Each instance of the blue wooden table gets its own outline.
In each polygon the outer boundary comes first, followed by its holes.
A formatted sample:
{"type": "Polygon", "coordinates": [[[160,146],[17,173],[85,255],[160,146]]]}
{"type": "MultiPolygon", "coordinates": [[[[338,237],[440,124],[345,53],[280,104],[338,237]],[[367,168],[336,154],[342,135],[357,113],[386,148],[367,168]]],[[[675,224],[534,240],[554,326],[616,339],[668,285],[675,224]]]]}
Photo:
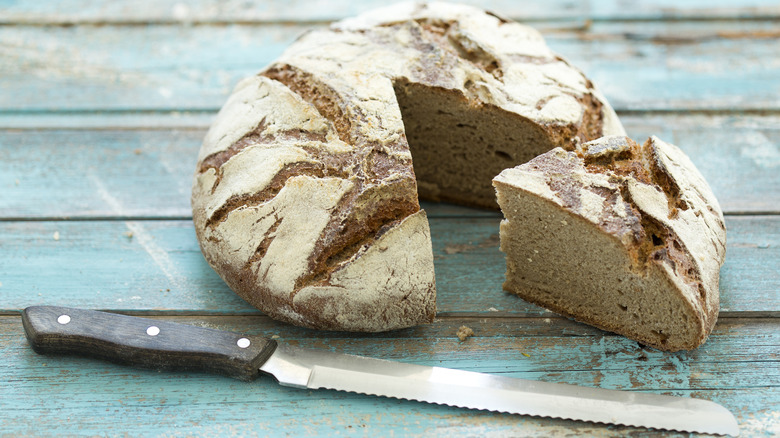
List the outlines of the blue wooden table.
{"type": "Polygon", "coordinates": [[[335,392],[285,389],[266,378],[250,384],[216,376],[136,370],[76,357],[38,356],[27,346],[18,312],[28,305],[48,304],[100,309],[274,337],[281,342],[409,362],[596,387],[696,397],[718,402],[734,412],[745,436],[780,435],[780,45],[780,3],[768,1],[493,1],[481,3],[499,14],[526,21],[542,31],[551,47],[585,71],[613,103],[631,136],[640,141],[653,133],[680,146],[708,179],[725,212],[728,231],[727,260],[721,271],[721,314],[713,333],[706,345],[692,352],[665,353],[560,317],[501,291],[505,263],[498,249],[498,213],[440,204],[424,204],[431,220],[439,300],[434,324],[374,335],[317,332],[272,321],[234,295],[202,259],[190,219],[189,192],[198,148],[208,125],[236,82],[270,62],[301,32],[385,3],[340,1],[239,2],[152,0],[124,2],[89,0],[22,2],[0,0],[0,436],[111,435],[146,436],[287,436],[318,435],[397,436],[654,436],[654,431],[471,411],[335,392]],[[462,343],[455,333],[464,324],[476,334],[462,343]]]}

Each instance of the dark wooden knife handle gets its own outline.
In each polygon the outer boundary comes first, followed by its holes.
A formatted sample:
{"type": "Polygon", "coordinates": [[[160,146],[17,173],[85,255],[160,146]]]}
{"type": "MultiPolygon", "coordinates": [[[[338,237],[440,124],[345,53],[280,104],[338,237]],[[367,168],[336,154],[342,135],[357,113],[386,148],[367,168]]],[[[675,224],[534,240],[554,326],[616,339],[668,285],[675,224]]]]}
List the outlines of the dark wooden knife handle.
{"type": "Polygon", "coordinates": [[[259,368],[276,349],[276,341],[263,337],[242,335],[230,332],[91,310],[49,306],[26,307],[21,316],[27,337],[34,351],[43,354],[75,354],[95,357],[118,363],[157,369],[189,370],[216,373],[243,380],[252,380],[259,376],[259,368]]]}

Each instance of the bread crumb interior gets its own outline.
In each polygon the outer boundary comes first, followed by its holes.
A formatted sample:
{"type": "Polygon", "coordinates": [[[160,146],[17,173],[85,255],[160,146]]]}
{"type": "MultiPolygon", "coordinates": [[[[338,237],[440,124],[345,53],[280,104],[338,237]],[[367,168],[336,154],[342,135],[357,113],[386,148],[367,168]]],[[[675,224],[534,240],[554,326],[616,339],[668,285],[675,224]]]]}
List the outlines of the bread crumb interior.
{"type": "Polygon", "coordinates": [[[423,199],[438,201],[447,201],[478,207],[498,209],[491,180],[504,169],[521,164],[555,147],[542,127],[524,118],[491,105],[472,103],[459,92],[397,80],[394,85],[403,120],[406,135],[412,155],[414,171],[417,179],[419,196],[423,199]]]}
{"type": "Polygon", "coordinates": [[[561,208],[550,201],[516,188],[498,182],[497,187],[498,201],[506,218],[501,224],[501,249],[507,256],[507,271],[504,289],[514,293],[526,300],[589,324],[636,339],[642,343],[666,350],[689,348],[698,344],[699,332],[691,322],[696,320],[681,295],[667,293],[676,289],[658,265],[652,263],[644,273],[632,272],[630,258],[625,248],[615,237],[604,233],[588,221],[561,208]]]}

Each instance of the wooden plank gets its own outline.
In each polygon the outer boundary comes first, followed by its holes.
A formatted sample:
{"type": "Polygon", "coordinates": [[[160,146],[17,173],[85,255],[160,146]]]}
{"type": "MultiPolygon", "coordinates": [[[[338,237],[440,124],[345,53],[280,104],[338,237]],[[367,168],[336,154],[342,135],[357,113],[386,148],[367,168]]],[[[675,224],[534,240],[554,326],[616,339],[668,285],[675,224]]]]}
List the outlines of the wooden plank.
{"type": "MultiPolygon", "coordinates": [[[[146,129],[125,130],[110,129],[21,131],[13,129],[0,133],[0,156],[5,157],[0,164],[0,186],[7,190],[0,200],[0,219],[80,218],[191,218],[190,197],[191,183],[199,147],[206,129],[146,129]]],[[[445,216],[499,217],[500,212],[467,208],[449,204],[424,203],[432,217],[445,216]]]]}
{"type": "MultiPolygon", "coordinates": [[[[72,26],[58,27],[0,26],[0,38],[4,43],[0,56],[4,79],[0,87],[0,109],[5,114],[107,110],[132,112],[141,110],[168,111],[217,110],[239,79],[253,74],[275,59],[302,32],[311,26],[286,24],[263,25],[173,26],[72,26]]],[[[780,68],[774,60],[780,49],[780,39],[775,20],[760,21],[694,22],[598,22],[586,27],[555,24],[543,29],[551,47],[587,73],[617,109],[695,110],[780,109],[776,77],[780,68]]]]}
{"type": "Polygon", "coordinates": [[[673,0],[634,1],[616,0],[602,0],[595,2],[588,2],[592,8],[592,19],[599,19],[664,20],[738,18],[745,19],[766,16],[776,17],[780,13],[780,6],[774,1],[758,2],[736,2],[728,0],[702,1],[689,1],[681,2],[673,0]]]}
{"type": "MultiPolygon", "coordinates": [[[[190,221],[156,221],[70,221],[0,222],[0,291],[3,297],[0,310],[15,311],[30,305],[45,304],[131,311],[163,311],[177,313],[258,313],[229,290],[203,259],[190,221]]],[[[438,293],[438,311],[440,315],[550,315],[550,313],[502,291],[505,268],[504,256],[498,249],[498,218],[440,218],[431,220],[431,226],[438,293]]],[[[728,233],[727,260],[721,271],[721,311],[724,316],[748,312],[752,315],[775,316],[780,315],[780,268],[780,216],[729,216],[727,220],[728,233]]]]}
{"type": "MultiPolygon", "coordinates": [[[[448,436],[500,436],[520,433],[524,436],[658,436],[653,431],[481,412],[328,391],[304,391],[281,387],[267,377],[250,384],[210,375],[171,373],[132,369],[83,358],[35,355],[26,343],[18,315],[0,316],[0,409],[4,414],[4,433],[13,436],[86,435],[125,434],[144,436],[172,432],[177,435],[254,435],[279,434],[302,436],[316,432],[323,435],[339,434],[425,436],[446,431],[448,436]]],[[[708,343],[697,351],[671,354],[641,348],[632,342],[558,318],[445,318],[429,326],[375,335],[349,335],[291,328],[260,317],[198,317],[164,318],[168,320],[269,336],[279,335],[279,341],[312,348],[538,380],[633,391],[643,391],[707,399],[720,403],[735,413],[745,437],[776,433],[780,411],[780,368],[776,346],[780,339],[776,320],[735,318],[720,322],[708,343]],[[477,335],[461,343],[454,334],[461,324],[473,327],[477,335]]]]}
{"type": "Polygon", "coordinates": [[[191,216],[190,201],[191,184],[198,152],[205,130],[192,130],[167,129],[161,130],[6,131],[0,134],[0,154],[3,158],[0,164],[0,185],[4,192],[0,205],[0,209],[16,217],[72,217],[83,218],[113,216],[118,217],[187,217],[191,216]]]}
{"type": "Polygon", "coordinates": [[[225,310],[239,312],[255,312],[252,308],[230,291],[203,259],[190,221],[87,221],[83,222],[9,222],[1,224],[2,260],[0,264],[4,309],[17,309],[38,303],[64,303],[76,307],[97,307],[124,309],[201,309],[205,311],[225,310]]]}
{"type": "Polygon", "coordinates": [[[577,2],[566,0],[483,3],[501,14],[528,19],[544,32],[552,46],[588,73],[620,111],[630,135],[639,140],[654,133],[683,147],[710,182],[728,215],[728,259],[721,273],[722,313],[711,339],[697,351],[671,354],[639,347],[635,342],[553,315],[501,291],[505,261],[497,248],[498,214],[447,205],[425,204],[430,213],[439,290],[438,317],[434,324],[388,333],[365,335],[311,331],[272,321],[235,296],[202,259],[189,218],[189,186],[196,152],[208,124],[238,78],[251,74],[278,55],[300,31],[380,4],[376,2],[288,2],[143,0],[132,4],[86,0],[0,3],[0,155],[0,387],[1,436],[100,435],[165,436],[365,435],[388,436],[658,436],[658,432],[462,410],[332,392],[283,389],[267,378],[248,384],[220,377],[135,370],[79,358],[37,356],[27,347],[17,311],[30,304],[57,304],[118,310],[170,320],[271,336],[301,346],[555,382],[698,397],[719,402],[737,414],[744,436],[780,436],[780,311],[780,175],[780,116],[778,3],[770,0],[672,2],[668,0],[577,2]],[[462,343],[454,335],[460,324],[474,328],[476,335],[462,343]]]}
{"type": "MultiPolygon", "coordinates": [[[[0,188],[4,191],[0,201],[0,219],[38,218],[153,217],[178,218],[190,217],[190,187],[198,149],[211,117],[201,116],[161,115],[155,119],[148,115],[124,118],[102,115],[58,118],[46,115],[40,123],[60,128],[68,122],[74,123],[70,129],[41,129],[33,120],[30,129],[0,129],[0,188]],[[157,123],[153,128],[135,128],[136,123],[157,123]],[[117,123],[127,123],[117,128],[117,123]]],[[[627,115],[622,118],[630,136],[641,142],[652,134],[681,146],[709,182],[726,213],[780,212],[780,116],[663,115],[627,115]]],[[[493,212],[427,203],[425,207],[431,216],[496,216],[493,212]]]]}
{"type": "Polygon", "coordinates": [[[689,156],[712,188],[724,212],[728,213],[769,212],[777,213],[780,209],[780,116],[756,117],[734,114],[734,115],[620,115],[628,134],[637,141],[643,142],[652,135],[677,145],[689,156]]]}
{"type": "Polygon", "coordinates": [[[191,111],[187,112],[177,111],[120,111],[112,112],[108,111],[60,112],[42,112],[0,113],[0,130],[34,130],[39,129],[86,130],[86,129],[103,131],[107,130],[136,129],[150,130],[155,129],[199,129],[204,133],[216,117],[216,111],[191,111]]]}
{"type": "Polygon", "coordinates": [[[734,112],[741,110],[777,110],[780,106],[780,95],[776,79],[780,73],[780,64],[769,62],[780,46],[780,32],[776,21],[761,22],[713,22],[605,23],[589,27],[580,37],[593,43],[584,47],[576,40],[547,37],[552,48],[562,54],[588,75],[593,82],[598,85],[616,109],[636,111],[682,109],[734,112]],[[760,68],[746,58],[758,56],[760,68]]]}
{"type": "MultiPolygon", "coordinates": [[[[326,8],[319,1],[303,0],[293,0],[282,4],[260,0],[242,1],[224,1],[202,0],[183,3],[176,0],[145,0],[134,2],[132,6],[124,3],[89,0],[70,0],[64,1],[14,2],[0,8],[0,24],[34,24],[123,23],[175,22],[190,23],[253,22],[292,22],[329,21],[355,15],[373,8],[385,6],[387,2],[373,1],[352,2],[347,0],[328,1],[326,8]]],[[[468,0],[460,2],[488,9],[505,16],[521,20],[589,19],[594,20],[605,20],[692,19],[775,17],[780,15],[780,8],[773,0],[755,0],[735,2],[726,0],[716,1],[688,1],[683,3],[666,0],[652,2],[615,0],[592,2],[573,2],[565,0],[538,0],[519,2],[504,0],[481,1],[468,0]]]]}

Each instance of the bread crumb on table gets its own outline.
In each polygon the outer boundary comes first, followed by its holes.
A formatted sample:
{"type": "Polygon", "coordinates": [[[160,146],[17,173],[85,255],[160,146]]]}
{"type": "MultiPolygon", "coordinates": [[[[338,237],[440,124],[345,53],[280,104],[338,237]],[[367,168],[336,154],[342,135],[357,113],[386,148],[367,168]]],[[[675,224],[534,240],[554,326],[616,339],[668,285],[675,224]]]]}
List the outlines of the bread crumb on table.
{"type": "Polygon", "coordinates": [[[456,333],[461,342],[465,341],[468,337],[470,337],[474,335],[474,331],[470,328],[466,326],[461,326],[456,333]]]}

